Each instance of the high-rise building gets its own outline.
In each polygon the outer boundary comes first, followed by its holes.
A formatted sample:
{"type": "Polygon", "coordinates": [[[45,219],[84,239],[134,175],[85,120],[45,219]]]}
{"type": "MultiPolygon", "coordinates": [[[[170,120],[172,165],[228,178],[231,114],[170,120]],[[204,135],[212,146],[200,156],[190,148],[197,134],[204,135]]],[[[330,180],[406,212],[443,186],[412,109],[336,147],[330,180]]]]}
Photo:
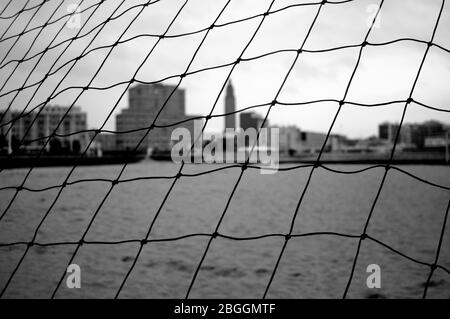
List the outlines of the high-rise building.
{"type": "Polygon", "coordinates": [[[189,121],[169,127],[156,127],[143,139],[148,127],[152,124],[159,112],[160,113],[156,121],[156,125],[169,125],[191,118],[185,114],[185,91],[170,85],[154,84],[139,84],[129,89],[129,107],[121,111],[116,118],[116,128],[118,132],[138,130],[125,134],[118,134],[116,140],[118,150],[135,150],[145,152],[149,149],[168,150],[171,148],[171,133],[177,127],[183,127],[188,128],[192,133],[193,129],[193,121],[189,121]],[[137,147],[141,140],[139,147],[137,147]]]}
{"type": "MultiPolygon", "coordinates": [[[[235,107],[235,99],[233,86],[230,79],[226,89],[225,104],[225,113],[230,113],[235,112],[236,108],[235,107]]],[[[229,115],[225,116],[225,129],[231,129],[235,130],[236,128],[236,114],[234,113],[229,115]]]]}
{"type": "MultiPolygon", "coordinates": [[[[241,112],[240,115],[240,127],[244,130],[251,128],[258,130],[260,129],[264,119],[262,116],[256,113],[252,112],[241,112]]],[[[267,120],[263,126],[268,127],[268,121],[267,120]]]]}
{"type": "MultiPolygon", "coordinates": [[[[264,120],[263,117],[256,113],[252,112],[243,112],[239,114],[240,118],[240,128],[244,131],[248,130],[249,129],[254,129],[255,133],[261,130],[261,127],[264,120]]],[[[256,141],[250,139],[244,143],[246,147],[252,146],[256,141]]],[[[268,127],[268,121],[266,121],[264,125],[264,127],[268,127]]],[[[261,142],[263,138],[260,136],[258,140],[261,142]]]]}

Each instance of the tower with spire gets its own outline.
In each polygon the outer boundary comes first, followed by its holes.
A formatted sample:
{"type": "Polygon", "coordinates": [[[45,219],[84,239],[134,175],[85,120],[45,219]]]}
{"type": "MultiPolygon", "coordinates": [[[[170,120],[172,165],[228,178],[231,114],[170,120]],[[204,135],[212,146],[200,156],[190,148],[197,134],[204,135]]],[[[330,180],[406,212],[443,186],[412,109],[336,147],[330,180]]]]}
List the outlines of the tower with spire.
{"type": "MultiPolygon", "coordinates": [[[[235,100],[234,91],[232,83],[230,78],[226,89],[225,104],[225,113],[229,114],[227,113],[235,112],[235,100]]],[[[235,130],[236,128],[236,115],[235,113],[225,116],[225,129],[231,129],[235,130]]]]}

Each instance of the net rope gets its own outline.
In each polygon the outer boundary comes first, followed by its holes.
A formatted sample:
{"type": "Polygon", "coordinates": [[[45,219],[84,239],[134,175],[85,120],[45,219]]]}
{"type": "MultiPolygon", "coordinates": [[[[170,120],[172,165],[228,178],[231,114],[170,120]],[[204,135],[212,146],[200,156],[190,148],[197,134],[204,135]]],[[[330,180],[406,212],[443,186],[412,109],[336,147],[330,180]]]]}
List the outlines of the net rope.
{"type": "MultiPolygon", "coordinates": [[[[7,127],[7,134],[20,118],[28,116],[38,110],[18,145],[24,146],[41,140],[45,142],[35,158],[39,158],[52,138],[88,133],[93,133],[87,145],[61,184],[38,188],[24,186],[35,166],[31,166],[20,184],[2,187],[0,191],[14,190],[13,195],[0,216],[1,223],[20,192],[42,192],[57,188],[57,193],[35,230],[30,241],[0,242],[0,247],[21,246],[26,247],[2,289],[0,293],[2,298],[33,245],[43,247],[67,245],[75,247],[67,265],[71,264],[83,245],[108,245],[134,243],[139,246],[133,261],[115,294],[115,298],[119,297],[146,244],[157,242],[170,242],[195,237],[207,237],[208,241],[191,280],[185,297],[189,297],[211,245],[216,238],[234,241],[249,241],[272,237],[284,239],[282,246],[262,297],[266,298],[284,255],[288,243],[293,239],[316,236],[330,236],[350,238],[358,241],[349,278],[342,297],[347,297],[352,281],[363,241],[371,241],[412,262],[430,268],[423,294],[426,299],[433,273],[439,268],[450,275],[450,270],[438,263],[450,207],[450,198],[445,212],[434,259],[431,263],[410,256],[370,235],[367,230],[375,208],[389,172],[394,170],[415,180],[442,190],[450,191],[450,185],[441,185],[425,179],[392,164],[401,129],[408,106],[412,104],[438,112],[450,112],[445,108],[429,105],[412,97],[429,51],[433,47],[450,54],[450,50],[433,42],[445,4],[443,0],[429,42],[413,38],[402,38],[377,43],[367,41],[385,1],[381,0],[376,14],[361,43],[314,50],[304,49],[323,7],[351,2],[356,0],[328,1],[295,4],[273,10],[273,0],[265,12],[220,24],[217,22],[232,0],[227,1],[210,25],[195,31],[170,35],[171,28],[189,1],[184,0],[162,34],[141,33],[126,39],[122,39],[133,24],[145,10],[152,10],[152,5],[164,0],[145,1],[119,12],[126,0],[122,0],[109,17],[89,30],[84,30],[91,18],[109,0],[102,0],[79,11],[89,15],[74,37],[57,42],[58,35],[63,31],[64,23],[43,51],[28,56],[40,36],[48,26],[71,18],[71,13],[55,17],[64,0],[62,0],[43,25],[28,28],[48,0],[31,6],[29,0],[16,13],[3,15],[13,1],[9,0],[0,11],[0,20],[11,20],[0,38],[0,43],[12,39],[12,43],[0,64],[0,70],[14,64],[12,71],[0,88],[0,97],[14,95],[5,112],[0,115],[0,128],[7,127]],[[244,174],[247,169],[260,170],[261,166],[249,164],[250,158],[272,108],[310,105],[323,102],[337,103],[338,107],[316,160],[313,164],[306,164],[277,168],[278,171],[309,169],[307,181],[300,194],[292,216],[288,233],[274,233],[248,237],[231,236],[220,232],[220,227],[244,174]],[[185,161],[180,164],[177,174],[169,176],[143,176],[127,179],[121,178],[129,162],[124,163],[115,179],[92,178],[68,181],[99,133],[123,134],[145,132],[133,150],[137,150],[151,132],[158,129],[176,126],[189,121],[204,119],[201,135],[210,120],[262,107],[268,107],[256,139],[244,163],[224,166],[191,174],[183,172],[185,161]],[[350,234],[331,232],[294,233],[294,226],[299,216],[301,205],[315,171],[321,169],[337,174],[356,174],[383,167],[384,172],[361,234],[350,234]],[[321,163],[321,158],[341,109],[346,105],[370,108],[400,103],[404,104],[402,115],[388,162],[353,171],[337,170],[321,163]],[[149,239],[151,232],[176,183],[182,178],[192,178],[219,171],[239,169],[240,173],[232,189],[213,232],[185,234],[177,237],[149,239]],[[363,56],[364,49],[371,46],[386,46],[402,42],[412,42],[427,46],[409,95],[406,99],[367,104],[347,100],[348,93],[363,56]],[[104,204],[117,185],[142,180],[153,180],[164,179],[172,181],[147,229],[146,237],[117,241],[89,241],[85,238],[104,204]],[[332,98],[306,101],[282,102],[278,98],[293,69],[301,59],[302,55],[344,50],[350,48],[359,48],[358,58],[341,99],[332,98]],[[230,113],[212,114],[237,64],[256,60],[275,54],[293,54],[294,58],[281,83],[272,101],[246,107],[230,113]],[[37,234],[64,190],[71,185],[101,181],[110,187],[95,210],[79,241],[47,242],[36,242],[37,234]],[[158,124],[157,120],[173,95],[186,77],[202,72],[227,67],[231,67],[217,95],[208,115],[195,117],[167,124],[158,124]],[[276,50],[248,58],[242,58],[267,17],[292,8],[307,6],[317,7],[317,11],[305,37],[298,48],[276,50]],[[103,129],[132,84],[152,84],[161,83],[170,79],[179,80],[159,109],[151,124],[126,131],[103,129]],[[251,20],[260,21],[237,59],[225,63],[191,71],[191,66],[209,34],[216,29],[251,20]],[[149,59],[157,46],[166,38],[180,38],[199,33],[205,33],[183,72],[153,81],[145,81],[135,77],[149,59]],[[124,89],[99,128],[62,134],[56,132],[84,92],[91,90],[102,91],[125,85],[124,89]],[[130,80],[103,87],[91,85],[115,48],[125,43],[144,37],[152,37],[157,39],[137,68],[130,80]],[[68,90],[80,91],[51,134],[35,139],[26,138],[39,115],[52,100],[68,90]],[[62,83],[80,61],[93,52],[108,49],[98,69],[85,86],[71,86],[60,89],[62,83]],[[134,15],[113,44],[89,48],[108,23],[134,11],[134,15]],[[47,52],[64,45],[63,52],[52,64],[43,78],[33,83],[28,82],[47,52]],[[46,100],[28,109],[32,101],[46,81],[66,66],[70,66],[46,100]],[[33,94],[17,117],[4,121],[4,117],[20,93],[28,88],[34,88],[33,94]],[[21,86],[8,91],[4,90],[8,81],[22,64],[37,58],[21,86]],[[55,68],[60,59],[76,40],[84,38],[94,34],[79,56],[64,62],[59,67],[55,68]],[[20,59],[6,59],[23,35],[37,30],[36,36],[20,59]],[[21,17],[27,21],[20,33],[6,36],[8,32],[21,17]],[[28,12],[33,12],[29,18],[23,15],[28,12]]],[[[66,275],[65,268],[50,298],[55,297],[66,275]]],[[[16,154],[14,150],[8,157],[13,159],[16,154]]],[[[77,5],[82,6],[85,0],[80,0],[77,5]]],[[[191,146],[192,151],[195,141],[191,146]]]]}

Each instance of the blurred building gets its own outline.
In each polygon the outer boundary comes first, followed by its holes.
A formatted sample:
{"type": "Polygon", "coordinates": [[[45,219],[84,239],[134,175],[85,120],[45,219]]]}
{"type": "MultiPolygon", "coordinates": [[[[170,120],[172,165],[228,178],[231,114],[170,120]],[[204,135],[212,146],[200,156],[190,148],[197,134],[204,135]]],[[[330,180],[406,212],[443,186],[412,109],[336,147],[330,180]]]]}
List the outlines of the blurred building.
{"type": "MultiPolygon", "coordinates": [[[[402,149],[421,149],[426,148],[426,140],[430,138],[436,138],[443,137],[448,130],[448,127],[437,121],[427,121],[422,123],[406,123],[402,125],[397,143],[401,145],[402,149]]],[[[394,142],[399,126],[400,125],[385,122],[379,125],[379,138],[385,141],[394,142]]]]}
{"type": "Polygon", "coordinates": [[[117,150],[116,141],[117,137],[116,134],[106,133],[100,133],[102,134],[98,134],[95,138],[95,142],[97,143],[97,147],[104,153],[105,152],[113,152],[117,150]]]}
{"type": "Polygon", "coordinates": [[[154,84],[139,84],[129,89],[129,107],[121,111],[116,118],[116,128],[118,132],[133,131],[125,134],[118,134],[116,138],[116,145],[118,150],[136,150],[142,152],[146,152],[150,150],[169,150],[171,147],[171,135],[173,130],[178,127],[184,127],[193,132],[194,122],[189,121],[168,127],[156,127],[143,139],[148,127],[152,124],[159,111],[160,113],[155,123],[162,126],[184,121],[192,117],[185,115],[185,91],[170,85],[154,84]],[[136,148],[141,140],[141,144],[136,148]]]}
{"type": "MultiPolygon", "coordinates": [[[[285,127],[279,127],[279,149],[282,154],[295,155],[319,152],[323,145],[325,141],[327,134],[323,133],[310,132],[301,130],[295,126],[287,126],[285,127]]],[[[331,151],[333,144],[336,144],[335,140],[336,136],[330,136],[324,149],[324,151],[331,151]]]]}
{"type": "Polygon", "coordinates": [[[399,126],[399,124],[385,122],[379,125],[379,139],[387,141],[394,142],[399,126]]]}
{"type": "MultiPolygon", "coordinates": [[[[230,113],[235,112],[235,101],[234,90],[232,85],[231,80],[230,80],[226,89],[225,104],[225,113],[230,113]]],[[[230,129],[235,130],[236,128],[236,114],[232,113],[234,114],[226,115],[225,118],[225,129],[230,129]]]]}
{"type": "Polygon", "coordinates": [[[294,126],[289,126],[285,127],[279,127],[279,148],[281,153],[286,154],[293,155],[300,151],[301,147],[300,142],[301,142],[300,137],[300,133],[301,135],[300,129],[294,126]]]}
{"type": "MultiPolygon", "coordinates": [[[[260,129],[264,119],[262,116],[256,113],[252,112],[243,112],[241,113],[240,114],[240,127],[244,130],[251,128],[258,130],[260,129]]],[[[268,128],[268,121],[263,125],[268,128]]]]}
{"type": "MultiPolygon", "coordinates": [[[[11,128],[6,137],[11,149],[17,149],[23,138],[27,145],[21,147],[22,150],[30,152],[38,151],[42,148],[46,141],[45,137],[51,135],[57,127],[56,134],[66,135],[77,132],[87,130],[87,114],[81,110],[79,106],[74,106],[68,111],[70,107],[53,105],[47,105],[38,112],[34,111],[29,113],[25,112],[21,117],[20,111],[14,110],[7,112],[3,118],[2,123],[6,123],[17,118],[12,125],[7,125],[2,128],[0,133],[5,136],[10,126],[11,128]],[[63,119],[60,125],[57,125],[63,119]]],[[[52,138],[46,147],[48,151],[78,153],[84,149],[88,143],[88,135],[84,132],[68,136],[52,138]]]]}
{"type": "Polygon", "coordinates": [[[404,147],[411,149],[423,148],[424,144],[425,137],[426,135],[423,129],[424,127],[420,124],[411,124],[407,123],[402,125],[398,142],[400,144],[404,147]]]}
{"type": "Polygon", "coordinates": [[[425,141],[424,148],[429,149],[445,149],[449,147],[450,143],[450,131],[447,135],[434,137],[429,137],[425,138],[425,141]]]}

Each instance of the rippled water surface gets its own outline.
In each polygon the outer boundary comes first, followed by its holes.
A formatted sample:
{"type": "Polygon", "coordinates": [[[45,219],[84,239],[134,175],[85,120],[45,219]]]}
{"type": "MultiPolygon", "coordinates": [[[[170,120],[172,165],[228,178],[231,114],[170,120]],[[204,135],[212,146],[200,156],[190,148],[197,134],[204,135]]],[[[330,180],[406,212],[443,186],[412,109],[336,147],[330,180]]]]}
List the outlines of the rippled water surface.
{"type": "MultiPolygon", "coordinates": [[[[116,185],[103,204],[102,200],[111,188],[111,183],[106,181],[90,181],[67,186],[53,206],[59,187],[37,192],[21,190],[0,224],[0,243],[30,241],[41,220],[48,213],[37,234],[36,243],[78,242],[98,209],[97,214],[86,236],[85,241],[117,242],[144,238],[172,183],[172,179],[135,179],[143,176],[174,176],[179,167],[171,163],[149,161],[128,166],[122,178],[134,180],[116,185]]],[[[289,240],[267,296],[271,298],[341,298],[348,280],[359,239],[320,233],[329,232],[352,235],[361,235],[385,169],[376,168],[356,174],[339,174],[319,168],[314,173],[295,220],[293,234],[304,234],[289,240]]],[[[248,240],[235,240],[218,236],[213,240],[189,297],[261,298],[285,241],[283,236],[270,236],[249,240],[263,235],[287,233],[310,170],[303,168],[264,176],[254,169],[246,170],[219,227],[219,234],[248,240]]],[[[348,298],[364,298],[374,296],[392,298],[421,298],[430,268],[408,259],[433,263],[450,195],[449,191],[423,183],[399,171],[390,170],[366,232],[379,242],[369,239],[363,240],[348,298]],[[377,263],[381,268],[381,289],[368,289],[366,266],[377,263]],[[401,256],[381,244],[392,247],[406,256],[401,256]]],[[[231,168],[193,177],[183,177],[178,181],[161,209],[150,234],[150,239],[172,239],[191,234],[209,234],[214,232],[240,173],[240,168],[231,168]]],[[[154,241],[145,245],[134,269],[120,294],[124,298],[175,298],[184,297],[210,237],[198,235],[172,241],[154,241]]],[[[113,298],[139,249],[137,241],[117,244],[84,244],[78,251],[74,263],[80,265],[82,273],[82,289],[68,289],[63,281],[56,297],[80,298],[95,297],[113,298]]],[[[77,245],[54,245],[43,247],[32,245],[7,290],[4,297],[50,297],[77,245]]],[[[25,186],[32,189],[40,189],[62,183],[70,168],[41,168],[33,171],[25,186]]],[[[0,286],[4,285],[26,249],[25,245],[0,246],[0,286]]],[[[436,184],[450,186],[450,168],[442,166],[404,166],[400,168],[436,184]]],[[[121,166],[78,167],[69,181],[84,179],[115,179],[121,166]]],[[[428,297],[450,298],[450,274],[438,268],[433,275],[428,297]]],[[[1,171],[0,186],[18,186],[28,170],[1,171]]],[[[448,224],[438,263],[450,270],[450,230],[448,224]]],[[[207,165],[187,165],[183,172],[190,174],[223,167],[207,165]]],[[[3,189],[0,193],[0,210],[4,210],[16,191],[3,189]]],[[[366,166],[340,165],[329,167],[339,170],[352,171],[362,169],[366,166]]]]}

